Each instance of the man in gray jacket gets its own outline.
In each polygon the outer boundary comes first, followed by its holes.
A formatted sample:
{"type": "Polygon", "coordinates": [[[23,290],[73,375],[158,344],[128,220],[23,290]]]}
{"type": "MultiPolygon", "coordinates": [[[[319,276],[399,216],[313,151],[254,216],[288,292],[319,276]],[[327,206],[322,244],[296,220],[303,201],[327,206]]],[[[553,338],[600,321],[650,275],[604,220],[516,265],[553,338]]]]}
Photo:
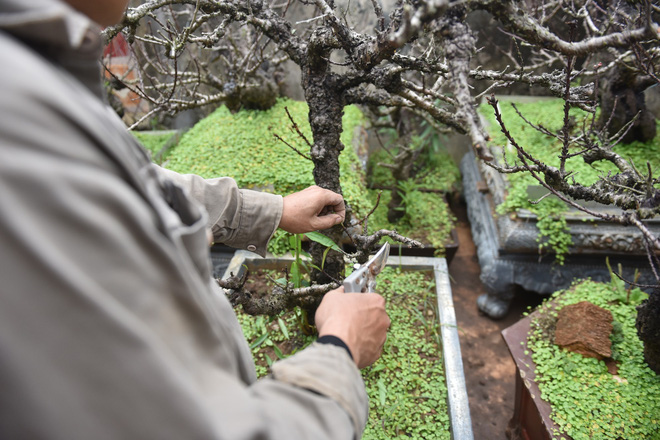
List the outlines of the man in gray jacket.
{"type": "Polygon", "coordinates": [[[128,0],[0,0],[0,301],[0,439],[343,439],[358,438],[366,424],[367,398],[358,368],[371,364],[379,357],[389,323],[382,297],[376,294],[346,294],[339,290],[327,293],[316,314],[320,340],[300,353],[273,365],[272,375],[257,382],[251,355],[230,305],[211,278],[207,238],[264,254],[266,244],[278,226],[295,233],[326,228],[343,220],[343,199],[337,194],[316,187],[285,197],[240,190],[230,178],[204,180],[195,176],[181,176],[155,166],[102,100],[99,59],[102,44],[98,29],[120,19],[128,0]],[[337,214],[320,215],[329,204],[337,214]]]}

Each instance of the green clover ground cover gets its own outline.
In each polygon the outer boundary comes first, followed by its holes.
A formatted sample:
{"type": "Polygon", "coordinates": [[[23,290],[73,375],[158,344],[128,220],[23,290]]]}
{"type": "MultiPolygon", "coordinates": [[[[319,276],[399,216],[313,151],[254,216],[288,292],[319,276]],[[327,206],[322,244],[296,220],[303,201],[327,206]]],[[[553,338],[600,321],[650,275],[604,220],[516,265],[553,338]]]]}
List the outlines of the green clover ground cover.
{"type": "MultiPolygon", "coordinates": [[[[547,247],[557,254],[557,260],[561,264],[572,242],[565,219],[561,213],[567,209],[562,202],[554,198],[546,198],[536,205],[531,204],[527,192],[527,186],[539,184],[528,172],[505,175],[510,185],[505,202],[496,208],[499,214],[514,213],[520,209],[526,209],[534,213],[540,219],[537,225],[540,232],[539,243],[540,251],[547,247]]],[[[518,116],[510,102],[501,100],[499,105],[503,121],[520,146],[543,162],[553,166],[559,166],[559,157],[562,145],[558,140],[547,136],[532,128],[518,116]]],[[[563,101],[559,99],[545,99],[534,102],[515,103],[521,113],[532,123],[542,125],[550,131],[557,132],[563,125],[563,101]]],[[[638,169],[646,171],[646,160],[650,161],[654,169],[660,169],[660,128],[653,142],[644,143],[636,142],[616,146],[614,150],[625,158],[631,159],[638,169]]],[[[567,160],[566,169],[574,171],[575,180],[585,185],[591,185],[602,175],[619,172],[611,163],[602,161],[587,165],[580,157],[576,156],[567,160]]],[[[490,106],[482,103],[479,110],[486,120],[492,140],[492,145],[507,146],[507,140],[500,130],[490,106]]],[[[576,122],[575,126],[580,127],[587,114],[579,109],[571,109],[570,114],[576,122]]],[[[514,151],[506,151],[509,164],[518,163],[514,151]]],[[[577,147],[573,146],[570,152],[575,152],[577,147]]]]}
{"type": "MultiPolygon", "coordinates": [[[[287,99],[278,99],[277,104],[267,111],[243,110],[233,114],[225,107],[219,107],[210,115],[199,122],[183,136],[179,144],[170,154],[167,167],[180,173],[194,173],[206,178],[225,176],[234,178],[239,187],[255,189],[285,195],[305,188],[314,184],[312,162],[302,157],[273,135],[276,134],[299,151],[308,154],[310,148],[299,135],[289,128],[291,123],[286,113],[286,108],[306,138],[311,142],[312,136],[308,120],[308,108],[306,103],[287,99]]],[[[352,145],[354,132],[366,120],[360,110],[354,106],[344,108],[342,141],[345,147],[340,156],[341,183],[345,198],[359,216],[368,213],[372,206],[364,195],[366,191],[364,173],[352,145]]],[[[278,231],[268,247],[271,252],[278,255],[287,251],[287,239],[282,231],[278,231]]]]}
{"type": "MultiPolygon", "coordinates": [[[[299,155],[273,135],[278,135],[301,152],[309,153],[309,148],[297,134],[288,128],[291,124],[286,114],[286,107],[307,139],[312,140],[311,130],[307,121],[308,108],[306,103],[279,98],[276,105],[267,111],[245,110],[233,114],[225,107],[220,107],[186,133],[170,157],[168,168],[181,173],[194,173],[206,178],[222,176],[229,176],[235,179],[240,187],[260,189],[283,194],[294,192],[314,184],[312,174],[313,164],[299,155]]],[[[355,128],[364,122],[364,117],[356,106],[346,107],[343,119],[344,130],[340,139],[346,147],[340,157],[342,183],[347,199],[359,199],[364,186],[357,156],[352,148],[352,139],[355,128]]]]}
{"type": "MultiPolygon", "coordinates": [[[[456,220],[442,194],[412,190],[407,192],[404,199],[406,203],[404,216],[395,224],[390,223],[387,218],[388,205],[392,194],[388,191],[382,191],[378,207],[369,220],[369,231],[372,232],[381,229],[395,230],[404,236],[418,240],[424,244],[436,248],[435,257],[442,257],[445,251],[444,246],[451,241],[451,232],[454,227],[456,220]]],[[[375,204],[380,190],[369,190],[368,195],[370,202],[375,204]]],[[[395,242],[386,237],[386,241],[395,242]]]]}
{"type": "Polygon", "coordinates": [[[628,297],[619,293],[613,284],[583,281],[575,284],[568,290],[557,292],[539,308],[540,315],[532,321],[528,342],[536,368],[536,379],[543,398],[552,405],[551,416],[562,432],[577,440],[595,439],[604,440],[637,439],[660,439],[660,378],[644,363],[642,342],[638,338],[635,326],[636,307],[646,295],[635,288],[628,297]],[[550,339],[552,323],[556,318],[556,310],[566,305],[574,304],[582,301],[588,301],[613,312],[612,357],[618,365],[618,372],[616,376],[609,373],[604,361],[585,357],[560,348],[550,339]]]}
{"type": "MultiPolygon", "coordinates": [[[[412,439],[441,440],[450,438],[447,395],[441,351],[435,287],[431,272],[401,271],[387,267],[378,277],[378,290],[387,300],[388,313],[392,322],[382,357],[372,366],[362,370],[370,401],[370,411],[368,423],[362,438],[366,440],[412,439]]],[[[257,365],[257,372],[260,377],[268,374],[268,367],[273,362],[309,345],[315,338],[302,335],[297,324],[297,311],[289,312],[275,318],[248,316],[237,310],[244,333],[252,348],[257,365]]]]}

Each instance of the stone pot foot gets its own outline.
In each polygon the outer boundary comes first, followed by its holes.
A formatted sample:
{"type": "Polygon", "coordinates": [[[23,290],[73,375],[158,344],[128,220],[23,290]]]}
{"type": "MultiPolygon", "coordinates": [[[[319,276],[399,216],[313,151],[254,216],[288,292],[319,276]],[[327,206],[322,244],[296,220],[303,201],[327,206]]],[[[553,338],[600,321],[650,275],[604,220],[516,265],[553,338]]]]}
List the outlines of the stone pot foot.
{"type": "Polygon", "coordinates": [[[477,300],[477,306],[480,311],[493,319],[501,319],[508,313],[511,303],[511,299],[504,299],[491,294],[481,294],[477,300]]]}

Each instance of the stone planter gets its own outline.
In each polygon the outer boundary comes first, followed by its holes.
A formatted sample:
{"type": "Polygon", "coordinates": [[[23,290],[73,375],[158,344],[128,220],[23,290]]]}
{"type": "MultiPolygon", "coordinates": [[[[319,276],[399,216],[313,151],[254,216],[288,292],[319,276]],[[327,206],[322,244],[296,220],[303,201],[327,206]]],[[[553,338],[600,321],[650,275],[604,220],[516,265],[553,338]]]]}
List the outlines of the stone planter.
{"type": "MultiPolygon", "coordinates": [[[[448,392],[448,406],[452,440],[473,440],[471,419],[469,409],[456,321],[446,260],[442,258],[408,257],[390,256],[386,265],[413,271],[433,271],[435,281],[443,356],[445,379],[448,392]]],[[[236,275],[242,273],[246,266],[250,270],[282,268],[293,260],[284,258],[262,258],[253,253],[245,251],[237,251],[226,270],[225,277],[232,273],[236,275]]]]}
{"type": "Polygon", "coordinates": [[[645,439],[657,439],[660,420],[660,377],[648,367],[643,355],[643,345],[639,338],[635,324],[638,305],[644,300],[644,294],[638,289],[616,293],[613,284],[584,280],[552,297],[531,314],[504,330],[502,334],[516,367],[516,393],[514,413],[506,431],[510,439],[645,439]]]}
{"type": "MultiPolygon", "coordinates": [[[[468,214],[481,268],[481,278],[488,292],[478,299],[479,310],[494,318],[501,318],[507,313],[516,286],[543,294],[549,294],[557,290],[567,288],[576,278],[590,278],[597,281],[609,281],[610,275],[604,260],[607,256],[613,269],[621,262],[624,278],[634,279],[635,268],[640,271],[639,284],[655,284],[643,246],[641,233],[635,228],[605,222],[585,215],[576,210],[568,210],[566,217],[573,243],[564,265],[555,264],[553,255],[540,256],[538,250],[536,216],[524,210],[514,215],[497,215],[495,209],[504,200],[507,190],[507,181],[496,171],[476,159],[472,153],[467,153],[460,163],[468,214]]],[[[660,221],[650,221],[651,231],[654,235],[660,235],[660,221]]],[[[608,206],[597,209],[613,209],[608,206]]],[[[534,187],[527,191],[535,192],[534,187]]]]}
{"type": "MultiPolygon", "coordinates": [[[[427,257],[433,257],[437,248],[426,246],[419,248],[412,248],[399,244],[397,245],[392,245],[390,253],[393,255],[427,257]]],[[[458,236],[456,230],[452,228],[451,233],[451,241],[444,245],[444,260],[445,258],[449,266],[458,249],[459,245],[458,236]]]]}

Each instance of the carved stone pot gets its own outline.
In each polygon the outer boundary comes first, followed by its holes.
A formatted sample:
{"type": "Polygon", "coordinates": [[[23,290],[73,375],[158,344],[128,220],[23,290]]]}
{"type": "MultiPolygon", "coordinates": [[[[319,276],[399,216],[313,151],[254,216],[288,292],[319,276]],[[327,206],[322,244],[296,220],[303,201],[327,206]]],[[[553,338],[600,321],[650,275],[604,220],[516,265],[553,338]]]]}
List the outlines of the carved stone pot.
{"type": "MultiPolygon", "coordinates": [[[[633,280],[638,269],[640,284],[654,284],[654,278],[649,267],[640,231],[635,228],[604,222],[575,210],[568,210],[566,217],[573,244],[566,257],[564,265],[557,264],[553,254],[539,255],[537,238],[539,233],[536,223],[536,216],[528,211],[522,210],[513,215],[496,215],[496,207],[504,201],[507,193],[507,181],[496,171],[476,159],[472,153],[466,153],[460,164],[468,215],[481,269],[481,279],[488,292],[480,297],[476,303],[481,311],[493,318],[502,318],[508,311],[516,286],[542,294],[548,294],[568,287],[576,279],[590,278],[596,281],[609,281],[611,277],[606,264],[607,256],[612,268],[618,272],[618,263],[622,266],[624,279],[633,280]]],[[[660,221],[650,221],[651,232],[655,235],[660,235],[660,221]]],[[[536,189],[529,188],[530,199],[538,198],[541,194],[535,194],[536,189]]],[[[610,207],[594,207],[602,210],[615,209],[610,207]]]]}

